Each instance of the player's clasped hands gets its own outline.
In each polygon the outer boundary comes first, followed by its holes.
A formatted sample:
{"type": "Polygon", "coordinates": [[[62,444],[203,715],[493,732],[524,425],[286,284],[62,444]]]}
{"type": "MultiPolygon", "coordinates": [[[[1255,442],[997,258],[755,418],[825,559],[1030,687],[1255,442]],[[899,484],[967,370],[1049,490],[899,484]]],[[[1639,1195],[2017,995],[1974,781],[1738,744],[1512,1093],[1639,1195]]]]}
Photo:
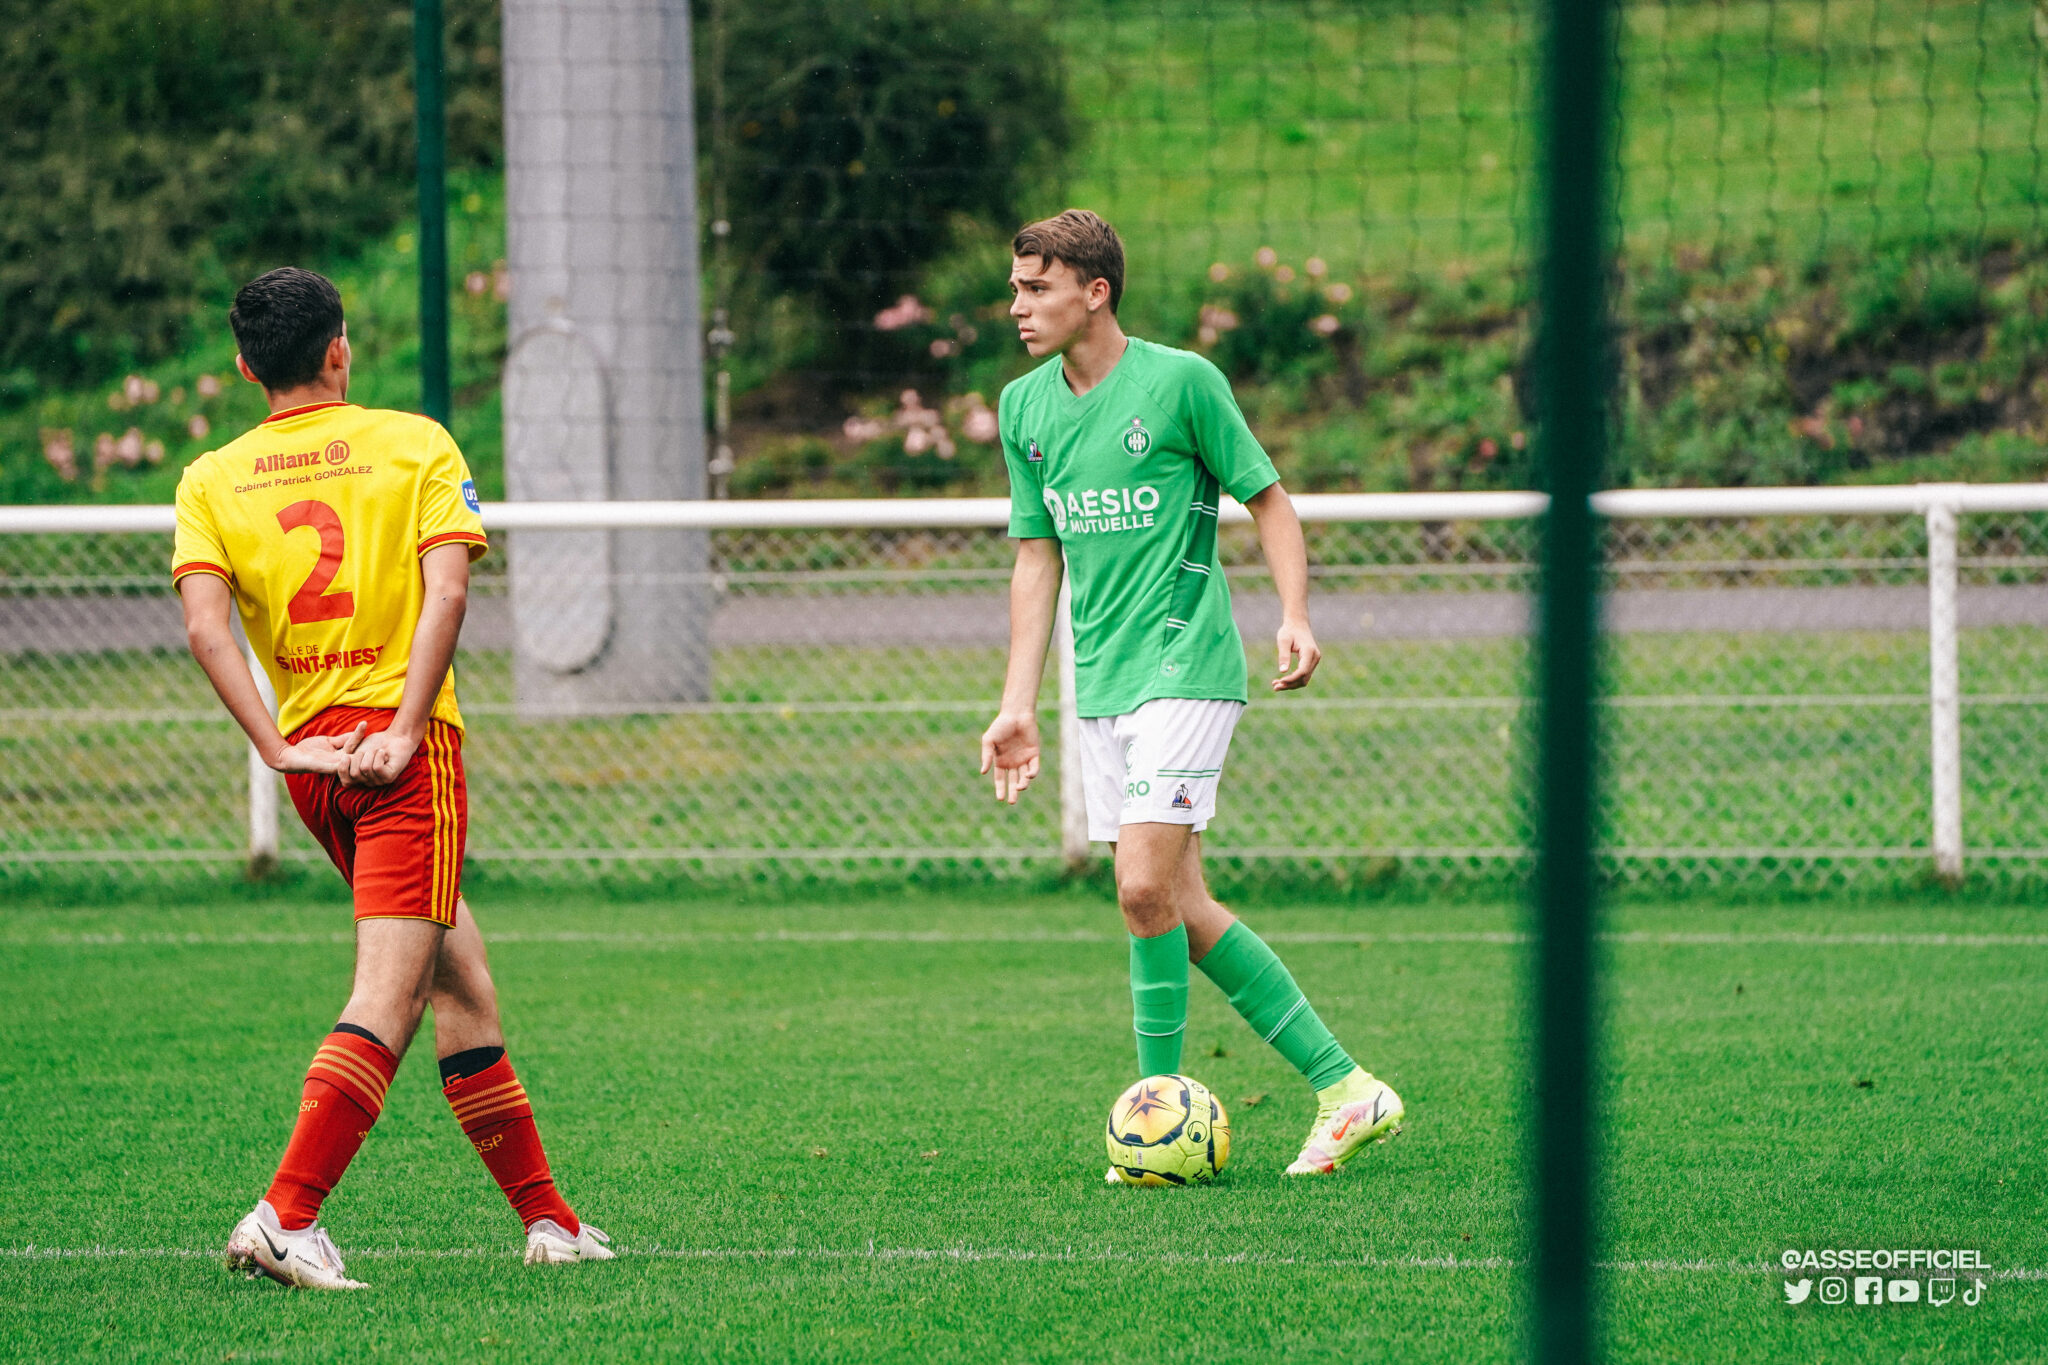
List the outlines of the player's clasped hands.
{"type": "Polygon", "coordinates": [[[310,736],[282,748],[270,764],[275,771],[286,773],[316,773],[340,776],[345,773],[353,754],[367,733],[367,724],[359,724],[355,730],[345,735],[326,735],[310,736]]]}
{"type": "Polygon", "coordinates": [[[1015,805],[1018,796],[1038,774],[1040,767],[1040,747],[1035,716],[1000,714],[985,732],[981,741],[981,774],[992,774],[996,800],[1015,805]]]}
{"type": "Polygon", "coordinates": [[[388,729],[365,737],[348,757],[346,767],[337,773],[343,787],[383,787],[395,782],[403,773],[417,750],[419,741],[388,729]]]}

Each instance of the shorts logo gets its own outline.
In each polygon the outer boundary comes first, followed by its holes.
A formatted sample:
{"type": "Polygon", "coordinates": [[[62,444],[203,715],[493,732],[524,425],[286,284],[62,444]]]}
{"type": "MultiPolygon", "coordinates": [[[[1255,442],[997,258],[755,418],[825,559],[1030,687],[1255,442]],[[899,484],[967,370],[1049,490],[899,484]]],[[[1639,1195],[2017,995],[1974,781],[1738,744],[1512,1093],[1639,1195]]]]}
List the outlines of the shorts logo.
{"type": "Polygon", "coordinates": [[[1033,439],[1028,441],[1027,448],[1027,462],[1038,463],[1043,461],[1044,455],[1038,443],[1033,439]]]}
{"type": "Polygon", "coordinates": [[[1141,457],[1149,451],[1152,443],[1152,436],[1143,426],[1140,418],[1134,417],[1130,429],[1123,433],[1121,444],[1126,453],[1134,458],[1141,457]]]}
{"type": "Polygon", "coordinates": [[[341,440],[335,440],[327,445],[324,452],[324,458],[329,465],[338,465],[347,461],[350,456],[350,448],[346,442],[341,440]]]}
{"type": "Polygon", "coordinates": [[[1178,810],[1193,810],[1193,803],[1189,796],[1187,784],[1182,782],[1177,788],[1171,802],[1172,808],[1178,810]]]}
{"type": "Polygon", "coordinates": [[[474,481],[466,478],[461,485],[461,495],[466,506],[473,512],[480,512],[480,503],[474,481]]]}

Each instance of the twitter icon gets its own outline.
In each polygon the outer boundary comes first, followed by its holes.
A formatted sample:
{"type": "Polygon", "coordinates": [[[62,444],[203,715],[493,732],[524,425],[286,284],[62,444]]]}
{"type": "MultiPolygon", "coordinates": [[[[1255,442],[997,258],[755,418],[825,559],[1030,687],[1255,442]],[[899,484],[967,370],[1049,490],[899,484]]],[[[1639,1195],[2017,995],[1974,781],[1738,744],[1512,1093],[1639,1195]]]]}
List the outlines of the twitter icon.
{"type": "Polygon", "coordinates": [[[1796,1282],[1787,1281],[1782,1284],[1788,1305],[1797,1305],[1806,1301],[1810,1294],[1812,1286],[1812,1279],[1802,1279],[1796,1282]]]}

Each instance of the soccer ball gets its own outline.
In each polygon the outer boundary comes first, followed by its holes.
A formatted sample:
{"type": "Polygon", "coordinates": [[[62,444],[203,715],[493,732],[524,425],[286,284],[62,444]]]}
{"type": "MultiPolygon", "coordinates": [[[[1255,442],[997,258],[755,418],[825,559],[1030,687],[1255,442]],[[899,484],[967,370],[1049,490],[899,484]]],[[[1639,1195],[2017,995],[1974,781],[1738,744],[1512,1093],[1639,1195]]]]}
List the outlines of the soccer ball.
{"type": "Polygon", "coordinates": [[[1230,1146],[1229,1118],[1223,1106],[1202,1084],[1184,1075],[1168,1074],[1142,1079],[1118,1097],[1109,1115],[1106,1131],[1108,1158],[1122,1183],[1134,1185],[1184,1185],[1211,1181],[1227,1164],[1230,1146]]]}

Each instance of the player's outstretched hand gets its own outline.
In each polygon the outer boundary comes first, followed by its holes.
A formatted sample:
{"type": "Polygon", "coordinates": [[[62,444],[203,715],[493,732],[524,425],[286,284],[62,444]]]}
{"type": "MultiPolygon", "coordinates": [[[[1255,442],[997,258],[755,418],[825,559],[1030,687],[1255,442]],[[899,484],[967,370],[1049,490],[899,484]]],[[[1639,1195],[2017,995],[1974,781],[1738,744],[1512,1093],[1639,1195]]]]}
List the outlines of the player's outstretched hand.
{"type": "Polygon", "coordinates": [[[1038,774],[1040,766],[1040,745],[1035,714],[1006,714],[999,714],[982,736],[980,773],[993,775],[994,792],[998,801],[1015,804],[1018,796],[1038,774]]]}
{"type": "Polygon", "coordinates": [[[350,756],[347,767],[339,775],[343,787],[383,787],[391,784],[403,773],[417,749],[419,741],[418,737],[402,735],[390,728],[366,737],[350,756]]]}
{"type": "Polygon", "coordinates": [[[367,732],[367,724],[359,724],[354,731],[342,736],[310,736],[294,744],[286,745],[272,762],[273,769],[280,772],[342,774],[367,732]]]}
{"type": "Polygon", "coordinates": [[[1297,624],[1283,623],[1276,636],[1278,675],[1271,684],[1273,691],[1295,690],[1307,686],[1320,661],[1321,652],[1308,625],[1304,622],[1297,624]]]}

